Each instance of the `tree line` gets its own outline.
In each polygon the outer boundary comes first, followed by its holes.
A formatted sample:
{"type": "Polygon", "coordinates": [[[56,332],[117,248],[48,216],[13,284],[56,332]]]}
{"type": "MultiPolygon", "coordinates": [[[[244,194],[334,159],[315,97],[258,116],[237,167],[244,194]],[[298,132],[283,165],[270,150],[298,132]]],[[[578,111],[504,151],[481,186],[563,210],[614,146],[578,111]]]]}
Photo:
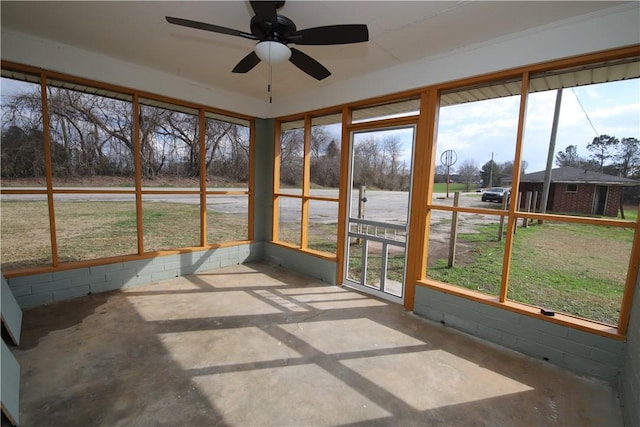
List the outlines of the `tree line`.
{"type": "Polygon", "coordinates": [[[585,157],[578,153],[578,149],[576,145],[569,145],[563,151],[559,151],[555,157],[555,162],[557,166],[570,166],[622,177],[636,179],[640,178],[640,142],[637,138],[629,137],[618,139],[617,137],[604,134],[596,137],[586,146],[591,155],[585,157]]]}
{"type": "MultiPolygon", "coordinates": [[[[503,178],[512,177],[514,166],[514,161],[507,161],[503,163],[499,163],[491,160],[485,163],[479,168],[476,162],[472,160],[465,160],[459,167],[451,167],[449,171],[450,180],[465,184],[465,191],[471,191],[479,187],[489,188],[495,186],[500,186],[503,178]]],[[[435,183],[446,182],[446,167],[439,164],[436,168],[435,183]]],[[[525,173],[528,163],[522,160],[521,169],[521,173],[525,173]]]]}
{"type": "MultiPolygon", "coordinates": [[[[392,135],[381,138],[369,137],[354,143],[352,180],[355,187],[363,185],[372,188],[394,191],[408,191],[410,184],[410,165],[402,156],[402,145],[400,140],[392,135]]],[[[341,144],[329,133],[325,127],[316,126],[311,128],[310,155],[310,180],[312,184],[325,187],[338,187],[340,175],[340,156],[341,144]]],[[[302,129],[283,131],[280,140],[280,178],[281,184],[299,187],[302,182],[304,147],[304,133],[302,129]]]]}
{"type": "MultiPolygon", "coordinates": [[[[130,101],[49,86],[47,90],[47,103],[52,172],[55,177],[133,176],[135,172],[132,105],[130,101]]],[[[139,133],[141,170],[143,179],[154,179],[160,177],[173,177],[194,178],[200,175],[200,153],[198,116],[173,109],[145,104],[141,101],[139,115],[139,133]]],[[[42,102],[39,87],[34,85],[33,89],[3,99],[2,107],[1,150],[1,178],[39,178],[45,174],[42,102]]],[[[233,182],[244,182],[248,181],[249,143],[248,127],[207,117],[205,129],[205,162],[207,175],[233,182]]]]}
{"type": "MultiPolygon", "coordinates": [[[[132,105],[130,101],[51,86],[47,90],[52,170],[55,177],[133,176],[135,171],[134,158],[132,105]]],[[[197,114],[145,103],[142,99],[139,112],[140,152],[141,171],[144,179],[163,177],[195,178],[200,175],[199,121],[197,114]]],[[[3,99],[0,158],[2,178],[38,178],[44,176],[43,123],[42,105],[39,85],[33,85],[32,89],[3,99]]],[[[354,143],[352,179],[354,186],[364,185],[385,190],[408,191],[410,184],[410,164],[404,159],[400,140],[392,135],[381,138],[368,137],[354,143]]],[[[207,117],[205,129],[205,164],[207,176],[229,182],[247,182],[249,170],[249,131],[247,127],[207,117]]],[[[577,146],[570,145],[555,155],[556,166],[573,166],[629,178],[640,179],[640,143],[637,138],[599,135],[587,147],[591,155],[585,157],[578,153],[577,146]]],[[[311,131],[310,152],[310,178],[313,185],[336,188],[339,184],[341,144],[323,126],[314,126],[311,131]]],[[[302,129],[292,129],[281,133],[280,168],[281,182],[285,185],[300,186],[302,181],[304,148],[304,133],[302,129]]],[[[501,179],[513,175],[513,162],[497,163],[491,160],[478,167],[474,161],[467,160],[450,173],[470,191],[480,185],[487,187],[500,185],[501,179]]],[[[441,164],[436,169],[436,182],[445,181],[446,169],[441,164]]],[[[521,169],[525,172],[528,163],[522,162],[521,169]]]]}
{"type": "MultiPolygon", "coordinates": [[[[637,138],[629,137],[619,139],[615,136],[601,135],[594,138],[587,146],[588,156],[579,155],[577,145],[570,145],[555,154],[555,165],[559,167],[570,166],[621,177],[640,180],[640,142],[637,138]]],[[[450,168],[449,172],[451,179],[465,184],[467,192],[479,185],[485,187],[500,186],[503,178],[511,177],[513,173],[513,161],[500,163],[490,160],[485,163],[479,168],[473,160],[466,160],[456,168],[450,168]]],[[[436,182],[445,182],[447,172],[445,166],[439,164],[436,168],[436,182]]],[[[625,189],[625,196],[631,197],[640,193],[640,188],[625,189]]],[[[524,174],[528,165],[526,161],[522,161],[521,173],[524,174]]]]}

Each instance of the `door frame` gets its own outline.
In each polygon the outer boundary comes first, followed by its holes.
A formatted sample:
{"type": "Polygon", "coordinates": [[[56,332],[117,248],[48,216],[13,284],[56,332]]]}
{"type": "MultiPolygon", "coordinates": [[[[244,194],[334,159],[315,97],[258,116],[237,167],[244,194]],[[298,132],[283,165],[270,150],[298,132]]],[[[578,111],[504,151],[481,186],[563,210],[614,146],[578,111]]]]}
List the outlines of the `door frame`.
{"type": "MultiPolygon", "coordinates": [[[[343,272],[341,284],[395,303],[404,304],[406,293],[407,278],[408,252],[410,235],[409,230],[411,218],[411,209],[415,158],[418,135],[418,116],[411,116],[394,119],[375,121],[350,125],[346,130],[348,137],[348,155],[346,208],[345,213],[341,220],[345,221],[344,246],[342,257],[343,272]],[[368,133],[409,128],[413,129],[409,183],[409,188],[407,196],[407,205],[406,222],[404,226],[405,242],[382,242],[382,252],[385,256],[382,261],[382,270],[386,269],[386,257],[388,253],[388,245],[404,247],[404,261],[401,297],[383,291],[386,277],[381,277],[380,290],[357,283],[353,280],[348,279],[349,273],[349,266],[350,238],[353,234],[350,230],[352,202],[354,163],[353,165],[354,143],[354,135],[358,133],[368,133]]],[[[362,249],[363,253],[362,264],[366,266],[366,260],[367,240],[364,241],[362,249]]],[[[370,222],[375,223],[375,221],[360,220],[353,218],[358,222],[370,222]]],[[[399,228],[395,225],[391,224],[391,228],[399,228]]],[[[372,238],[368,240],[381,240],[372,238]]],[[[366,271],[361,273],[366,276],[366,271]]]]}

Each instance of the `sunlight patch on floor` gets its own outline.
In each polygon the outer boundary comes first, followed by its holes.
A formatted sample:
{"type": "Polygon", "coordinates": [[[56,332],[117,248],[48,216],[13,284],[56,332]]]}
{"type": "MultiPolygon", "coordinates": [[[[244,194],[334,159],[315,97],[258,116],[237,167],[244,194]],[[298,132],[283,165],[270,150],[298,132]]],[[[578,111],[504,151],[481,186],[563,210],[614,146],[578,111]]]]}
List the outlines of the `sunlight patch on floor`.
{"type": "Polygon", "coordinates": [[[254,297],[243,291],[230,291],[226,292],[211,292],[159,295],[138,295],[126,297],[145,321],[160,321],[219,317],[236,316],[252,316],[266,314],[282,313],[278,309],[254,297]]]}
{"type": "Polygon", "coordinates": [[[231,329],[192,331],[159,334],[159,338],[173,359],[178,362],[183,369],[195,369],[211,367],[245,364],[277,360],[284,360],[301,357],[298,353],[260,329],[256,327],[244,327],[231,329]]]}
{"type": "Polygon", "coordinates": [[[422,345],[426,343],[366,318],[310,322],[294,324],[282,324],[278,326],[322,352],[328,354],[333,354],[414,346],[422,345]]]}
{"type": "Polygon", "coordinates": [[[340,363],[366,378],[380,387],[385,389],[416,409],[421,411],[533,390],[529,386],[456,356],[443,350],[433,350],[394,355],[375,356],[341,361],[340,363]]]}
{"type": "Polygon", "coordinates": [[[299,305],[294,302],[287,299],[268,290],[256,290],[255,292],[256,294],[285,309],[294,312],[305,312],[309,310],[299,305]]]}
{"type": "Polygon", "coordinates": [[[309,303],[310,306],[318,310],[337,310],[353,308],[360,308],[369,307],[384,306],[388,303],[372,299],[366,298],[368,299],[363,299],[343,301],[331,301],[323,302],[309,303]]]}
{"type": "Polygon", "coordinates": [[[367,421],[392,415],[374,403],[345,383],[316,365],[299,365],[293,366],[226,373],[194,377],[193,381],[214,406],[223,414],[227,425],[257,425],[269,419],[269,425],[278,426],[323,425],[341,425],[367,421]]]}
{"type": "Polygon", "coordinates": [[[334,293],[312,294],[298,295],[291,297],[296,300],[302,302],[323,302],[332,301],[349,300],[368,299],[368,297],[354,292],[342,292],[340,293],[334,293]]]}
{"type": "Polygon", "coordinates": [[[278,292],[289,295],[321,294],[332,294],[351,293],[351,292],[340,287],[327,285],[328,286],[316,286],[294,287],[289,287],[278,289],[278,292]]]}

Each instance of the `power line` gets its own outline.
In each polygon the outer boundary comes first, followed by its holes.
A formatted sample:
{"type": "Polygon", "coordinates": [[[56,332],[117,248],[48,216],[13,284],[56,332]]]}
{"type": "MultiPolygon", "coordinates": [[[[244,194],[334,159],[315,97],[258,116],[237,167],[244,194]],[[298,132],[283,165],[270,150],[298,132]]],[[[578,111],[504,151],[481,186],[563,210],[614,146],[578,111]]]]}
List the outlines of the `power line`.
{"type": "Polygon", "coordinates": [[[595,137],[599,137],[600,135],[589,117],[580,100],[577,94],[574,89],[572,87],[572,91],[585,116],[595,133],[595,137]]]}

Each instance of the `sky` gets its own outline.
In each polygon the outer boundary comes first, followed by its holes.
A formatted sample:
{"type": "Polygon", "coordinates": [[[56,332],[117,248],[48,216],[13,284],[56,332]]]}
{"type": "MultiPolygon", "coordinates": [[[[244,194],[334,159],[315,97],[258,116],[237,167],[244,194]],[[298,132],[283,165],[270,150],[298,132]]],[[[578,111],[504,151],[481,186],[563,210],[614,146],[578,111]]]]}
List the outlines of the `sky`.
{"type": "MultiPolygon", "coordinates": [[[[555,154],[570,145],[576,145],[579,156],[587,157],[591,154],[586,147],[598,135],[606,134],[621,139],[627,137],[640,138],[640,79],[563,89],[554,156],[555,167],[555,154]]],[[[480,167],[494,156],[494,162],[503,163],[514,159],[519,103],[519,97],[508,97],[441,108],[438,129],[438,160],[443,150],[452,149],[457,153],[458,166],[466,160],[474,161],[480,167]]],[[[553,90],[529,95],[522,157],[528,164],[526,172],[545,170],[551,134],[557,91],[553,90]]]]}
{"type": "MultiPolygon", "coordinates": [[[[640,79],[622,81],[564,89],[562,99],[554,159],[555,168],[555,154],[570,145],[576,145],[580,156],[587,157],[591,154],[586,147],[597,135],[606,134],[619,138],[630,137],[640,139],[640,79]]],[[[519,96],[441,107],[438,126],[437,159],[439,165],[441,154],[446,150],[454,150],[458,161],[452,167],[453,171],[466,161],[472,161],[479,168],[493,157],[498,164],[514,159],[519,103],[519,96]]],[[[523,150],[523,158],[528,164],[526,172],[545,170],[557,90],[553,90],[529,95],[523,150]]],[[[404,151],[401,159],[410,164],[412,131],[395,132],[401,140],[404,151]]],[[[3,95],[8,95],[20,86],[3,78],[0,89],[3,95]]],[[[335,136],[339,138],[339,129],[335,136]]]]}
{"type": "MultiPolygon", "coordinates": [[[[586,147],[596,136],[606,134],[620,139],[630,137],[640,139],[640,79],[623,81],[563,89],[552,167],[556,167],[555,154],[570,145],[576,145],[578,154],[587,159],[591,153],[586,147]]],[[[516,96],[444,107],[440,109],[438,130],[436,163],[440,164],[441,155],[446,150],[454,150],[458,161],[452,167],[452,173],[467,160],[472,162],[479,168],[493,157],[498,164],[514,160],[520,98],[516,96]]],[[[547,161],[557,90],[529,94],[522,159],[527,162],[526,173],[545,170],[547,161]]],[[[401,160],[410,160],[412,132],[394,132],[401,140],[404,152],[401,160]]],[[[380,131],[377,136],[382,139],[389,134],[380,131]]]]}

